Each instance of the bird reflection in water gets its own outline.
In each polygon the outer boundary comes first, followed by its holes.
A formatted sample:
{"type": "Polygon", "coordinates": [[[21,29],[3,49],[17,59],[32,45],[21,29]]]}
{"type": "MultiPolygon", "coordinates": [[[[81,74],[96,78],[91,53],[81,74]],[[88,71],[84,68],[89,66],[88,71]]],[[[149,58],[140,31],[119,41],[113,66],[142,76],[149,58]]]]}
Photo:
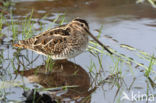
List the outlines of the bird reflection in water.
{"type": "Polygon", "coordinates": [[[67,99],[71,101],[81,102],[85,100],[85,103],[90,103],[91,96],[89,95],[95,90],[89,90],[90,86],[90,79],[88,73],[80,66],[72,62],[65,60],[60,60],[62,61],[57,61],[55,62],[51,71],[47,71],[46,66],[47,65],[41,65],[35,68],[29,70],[23,71],[19,71],[19,74],[26,77],[31,82],[37,83],[44,87],[45,88],[49,88],[65,86],[71,86],[75,85],[78,87],[68,88],[66,93],[65,91],[60,97],[65,100],[66,99],[67,101],[67,99]]]}

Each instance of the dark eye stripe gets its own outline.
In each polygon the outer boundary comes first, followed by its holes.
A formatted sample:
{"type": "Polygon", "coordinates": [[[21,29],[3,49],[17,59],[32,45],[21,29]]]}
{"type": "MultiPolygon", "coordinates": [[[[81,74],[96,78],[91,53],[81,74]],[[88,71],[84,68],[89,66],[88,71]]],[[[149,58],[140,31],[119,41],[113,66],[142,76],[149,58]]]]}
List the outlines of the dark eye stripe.
{"type": "Polygon", "coordinates": [[[89,27],[88,23],[84,20],[80,19],[75,19],[75,21],[80,21],[78,22],[84,23],[89,29],[89,27]]]}

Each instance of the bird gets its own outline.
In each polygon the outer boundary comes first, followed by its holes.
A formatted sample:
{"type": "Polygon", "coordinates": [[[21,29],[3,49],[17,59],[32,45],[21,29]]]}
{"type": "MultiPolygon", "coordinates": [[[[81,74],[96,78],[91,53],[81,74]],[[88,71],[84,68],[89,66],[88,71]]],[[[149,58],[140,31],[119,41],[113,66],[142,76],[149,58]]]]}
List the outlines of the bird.
{"type": "Polygon", "coordinates": [[[48,30],[37,35],[33,37],[26,40],[21,40],[14,44],[13,46],[16,47],[28,49],[43,55],[51,57],[54,60],[61,60],[73,58],[85,51],[88,45],[89,40],[89,36],[91,37],[98,43],[107,51],[111,54],[113,54],[108,48],[97,39],[93,36],[89,30],[89,26],[86,20],[78,18],[76,18],[67,24],[64,24],[48,30]]]}

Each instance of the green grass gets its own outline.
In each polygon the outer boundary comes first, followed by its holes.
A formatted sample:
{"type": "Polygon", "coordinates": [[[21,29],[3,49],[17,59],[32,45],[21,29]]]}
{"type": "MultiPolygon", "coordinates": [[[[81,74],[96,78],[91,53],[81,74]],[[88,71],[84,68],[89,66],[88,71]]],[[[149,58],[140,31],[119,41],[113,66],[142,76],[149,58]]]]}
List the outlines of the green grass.
{"type": "MultiPolygon", "coordinates": [[[[65,14],[61,16],[60,26],[61,24],[62,26],[65,21],[65,14]]],[[[59,16],[58,15],[58,17],[59,17],[59,16]]]]}
{"type": "Polygon", "coordinates": [[[33,11],[33,9],[29,16],[27,16],[22,24],[22,31],[23,29],[22,34],[22,39],[25,39],[23,40],[30,38],[34,35],[33,32],[33,26],[34,22],[32,21],[33,11]]]}
{"type": "MultiPolygon", "coordinates": [[[[140,63],[132,58],[131,57],[127,57],[127,56],[116,51],[110,48],[109,48],[114,54],[111,56],[118,57],[119,57],[121,61],[125,62],[125,63],[129,64],[133,63],[145,69],[146,70],[148,70],[148,66],[144,65],[141,63],[140,63]]],[[[93,53],[94,53],[98,52],[102,54],[109,55],[107,52],[103,51],[103,49],[99,49],[99,47],[101,47],[99,44],[92,41],[88,42],[90,43],[88,50],[92,52],[93,53]]],[[[134,52],[139,52],[139,55],[136,53],[136,56],[141,57],[146,61],[147,59],[147,63],[151,58],[156,58],[149,55],[146,55],[148,54],[137,49],[130,49],[132,50],[136,51],[134,52]]],[[[153,71],[150,72],[156,73],[156,71],[151,70],[153,71]]],[[[156,64],[156,62],[153,62],[153,64],[156,64]]]]}
{"type": "Polygon", "coordinates": [[[12,35],[13,41],[17,40],[18,38],[18,32],[17,34],[18,28],[16,24],[14,21],[12,15],[11,17],[11,25],[12,35]]]}
{"type": "Polygon", "coordinates": [[[4,50],[1,50],[0,53],[0,65],[2,65],[3,61],[4,58],[3,53],[4,50]]]}
{"type": "MultiPolygon", "coordinates": [[[[3,20],[4,18],[2,14],[0,14],[0,33],[1,33],[3,25],[3,20]]],[[[0,37],[1,37],[1,36],[0,35],[0,37]]]]}
{"type": "Polygon", "coordinates": [[[7,11],[8,11],[8,9],[12,6],[16,4],[11,1],[13,0],[0,0],[1,5],[0,9],[7,11]]]}
{"type": "Polygon", "coordinates": [[[3,27],[5,20],[5,19],[4,15],[0,13],[0,40],[2,36],[3,38],[4,34],[2,32],[3,27]]]}
{"type": "Polygon", "coordinates": [[[148,68],[148,69],[145,70],[145,76],[148,77],[149,77],[151,72],[153,68],[154,62],[155,64],[155,59],[154,54],[151,58],[148,68]]]}
{"type": "Polygon", "coordinates": [[[90,73],[94,71],[92,70],[95,69],[96,71],[96,66],[94,62],[92,61],[94,60],[90,60],[90,66],[88,68],[90,73]]]}
{"type": "Polygon", "coordinates": [[[49,72],[47,71],[52,72],[54,64],[54,62],[49,55],[47,59],[45,62],[46,71],[49,72]]]}

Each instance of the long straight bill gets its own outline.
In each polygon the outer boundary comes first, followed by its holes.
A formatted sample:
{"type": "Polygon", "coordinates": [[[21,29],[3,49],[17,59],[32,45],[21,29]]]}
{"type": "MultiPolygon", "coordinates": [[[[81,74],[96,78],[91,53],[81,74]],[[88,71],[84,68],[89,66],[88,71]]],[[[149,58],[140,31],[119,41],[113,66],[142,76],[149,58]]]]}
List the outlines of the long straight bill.
{"type": "Polygon", "coordinates": [[[113,53],[103,44],[96,38],[86,29],[86,30],[91,37],[99,44],[109,53],[112,55],[113,53]]]}

